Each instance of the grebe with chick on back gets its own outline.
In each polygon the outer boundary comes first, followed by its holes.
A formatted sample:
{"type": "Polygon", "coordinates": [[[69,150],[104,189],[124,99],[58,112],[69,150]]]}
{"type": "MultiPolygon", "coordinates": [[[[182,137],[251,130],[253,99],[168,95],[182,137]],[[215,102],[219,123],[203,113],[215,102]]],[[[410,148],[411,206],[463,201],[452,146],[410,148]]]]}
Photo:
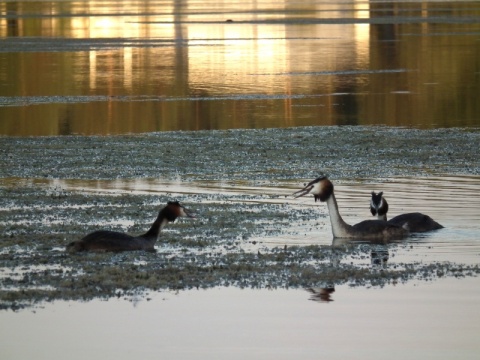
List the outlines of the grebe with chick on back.
{"type": "Polygon", "coordinates": [[[329,212],[332,228],[334,238],[345,238],[369,240],[382,239],[386,240],[393,239],[400,239],[409,235],[409,231],[403,227],[388,223],[381,220],[366,220],[354,225],[350,225],[345,222],[340,215],[337,202],[334,193],[334,187],[332,182],[325,176],[321,176],[307,184],[304,188],[298,191],[293,194],[296,198],[310,194],[314,196],[315,201],[319,200],[322,202],[326,202],[329,212]]]}
{"type": "Polygon", "coordinates": [[[377,219],[385,221],[392,224],[404,227],[412,233],[426,232],[443,228],[443,226],[435,221],[429,216],[418,212],[401,214],[387,221],[387,214],[389,208],[388,203],[383,196],[383,192],[376,193],[372,191],[371,195],[370,208],[372,215],[377,216],[377,219]]]}
{"type": "Polygon", "coordinates": [[[179,217],[194,217],[192,213],[184,207],[177,201],[173,202],[168,202],[167,205],[160,210],[156,219],[148,231],[144,234],[135,237],[124,233],[105,230],[101,230],[93,232],[87,235],[80,240],[69,243],[66,248],[67,251],[72,252],[92,251],[101,252],[111,252],[132,251],[141,250],[155,252],[154,246],[160,235],[160,232],[167,223],[175,221],[179,217]]]}

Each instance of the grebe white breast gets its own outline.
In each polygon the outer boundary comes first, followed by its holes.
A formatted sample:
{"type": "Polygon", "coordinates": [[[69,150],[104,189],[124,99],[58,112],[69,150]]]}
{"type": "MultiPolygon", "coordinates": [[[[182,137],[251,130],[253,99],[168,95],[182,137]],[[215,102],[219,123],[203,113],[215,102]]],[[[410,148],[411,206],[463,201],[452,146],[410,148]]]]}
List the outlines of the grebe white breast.
{"type": "Polygon", "coordinates": [[[332,182],[325,176],[321,176],[307,184],[303,189],[293,193],[296,198],[310,194],[314,196],[315,201],[319,200],[322,202],[326,202],[329,212],[332,227],[332,231],[334,238],[344,238],[372,240],[377,239],[400,239],[408,236],[409,232],[403,227],[380,220],[366,220],[354,225],[347,224],[342,218],[339,212],[337,202],[334,193],[334,187],[332,182]]]}
{"type": "Polygon", "coordinates": [[[72,252],[92,251],[103,252],[111,251],[113,252],[143,250],[155,252],[154,245],[159,237],[161,230],[167,223],[175,221],[179,217],[193,217],[192,213],[189,211],[178,202],[168,202],[166,206],[160,210],[156,219],[148,231],[144,234],[135,237],[124,233],[105,230],[101,230],[93,232],[87,235],[80,240],[69,243],[66,248],[67,251],[72,252]]]}
{"type": "Polygon", "coordinates": [[[443,226],[435,221],[429,216],[418,212],[401,214],[387,221],[388,204],[386,200],[383,196],[383,192],[376,193],[372,191],[372,195],[370,203],[370,207],[371,213],[379,219],[385,220],[389,223],[407,228],[412,233],[426,232],[443,228],[443,226]]]}

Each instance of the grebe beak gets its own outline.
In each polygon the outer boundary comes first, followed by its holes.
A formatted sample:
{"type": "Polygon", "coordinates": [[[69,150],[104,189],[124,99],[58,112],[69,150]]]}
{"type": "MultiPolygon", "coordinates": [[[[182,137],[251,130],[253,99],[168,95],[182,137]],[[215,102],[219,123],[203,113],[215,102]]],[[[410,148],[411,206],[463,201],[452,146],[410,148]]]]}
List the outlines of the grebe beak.
{"type": "Polygon", "coordinates": [[[183,214],[181,214],[185,217],[192,218],[196,218],[194,213],[191,211],[183,207],[182,208],[183,214]]]}
{"type": "Polygon", "coordinates": [[[292,194],[295,198],[298,198],[306,195],[310,193],[310,192],[313,188],[313,185],[307,185],[306,187],[292,194]]]}

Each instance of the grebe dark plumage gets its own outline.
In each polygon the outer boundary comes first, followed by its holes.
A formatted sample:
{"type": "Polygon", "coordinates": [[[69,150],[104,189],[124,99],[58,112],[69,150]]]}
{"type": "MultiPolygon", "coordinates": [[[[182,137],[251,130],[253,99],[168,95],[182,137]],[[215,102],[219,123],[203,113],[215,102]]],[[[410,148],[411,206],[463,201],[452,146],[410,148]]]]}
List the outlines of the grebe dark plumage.
{"type": "Polygon", "coordinates": [[[109,251],[113,252],[141,250],[148,251],[155,251],[154,246],[159,237],[162,228],[169,222],[173,222],[179,217],[193,217],[191,213],[178,202],[168,202],[166,206],[160,210],[156,219],[148,231],[144,234],[137,236],[133,236],[119,232],[104,230],[95,231],[87,235],[80,240],[69,243],[66,248],[67,251],[72,252],[92,251],[105,252],[109,251]]]}

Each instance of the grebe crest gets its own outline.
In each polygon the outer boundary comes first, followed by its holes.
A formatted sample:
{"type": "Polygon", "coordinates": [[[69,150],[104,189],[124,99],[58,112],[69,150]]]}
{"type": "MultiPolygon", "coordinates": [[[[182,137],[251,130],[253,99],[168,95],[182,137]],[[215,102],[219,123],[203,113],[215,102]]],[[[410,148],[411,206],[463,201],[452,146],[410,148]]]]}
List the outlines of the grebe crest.
{"type": "Polygon", "coordinates": [[[170,222],[174,222],[177,218],[182,217],[187,217],[194,218],[194,215],[183,206],[177,201],[169,201],[167,204],[160,212],[164,212],[165,218],[170,222]]]}
{"type": "Polygon", "coordinates": [[[298,191],[293,194],[296,198],[301,197],[308,194],[313,194],[315,202],[318,201],[323,202],[327,201],[329,197],[333,194],[334,186],[332,182],[325,176],[321,176],[308,183],[303,189],[298,191]]]}
{"type": "Polygon", "coordinates": [[[347,224],[342,218],[339,212],[338,207],[334,193],[334,184],[325,176],[321,176],[307,184],[304,188],[298,191],[293,194],[296,198],[310,194],[314,196],[315,201],[319,200],[326,203],[329,210],[329,214],[332,227],[332,231],[334,238],[364,239],[368,240],[387,239],[399,239],[408,235],[408,229],[403,227],[391,224],[381,220],[366,220],[354,225],[347,224]]]}

